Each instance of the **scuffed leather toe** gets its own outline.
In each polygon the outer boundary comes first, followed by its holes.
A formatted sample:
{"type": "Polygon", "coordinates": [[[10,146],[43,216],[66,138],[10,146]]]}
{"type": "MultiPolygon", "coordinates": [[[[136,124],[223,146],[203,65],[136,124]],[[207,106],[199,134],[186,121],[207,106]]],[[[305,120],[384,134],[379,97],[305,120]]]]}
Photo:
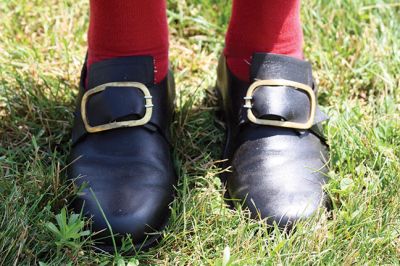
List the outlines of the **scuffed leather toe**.
{"type": "MultiPolygon", "coordinates": [[[[302,138],[301,140],[296,136],[288,136],[276,136],[249,141],[242,144],[235,154],[232,163],[232,171],[231,182],[228,183],[228,189],[233,199],[244,199],[254,218],[267,219],[269,224],[277,223],[279,227],[283,227],[291,225],[294,221],[311,216],[326,199],[322,189],[327,180],[320,177],[325,167],[321,168],[323,157],[311,156],[319,154],[319,148],[313,153],[304,154],[301,149],[296,149],[296,145],[313,145],[302,138]]],[[[308,138],[313,138],[313,135],[309,135],[308,138]]]]}
{"type": "Polygon", "coordinates": [[[111,233],[109,232],[105,217],[110,225],[118,246],[122,237],[129,235],[135,245],[139,246],[143,243],[152,240],[155,236],[159,235],[166,223],[169,212],[168,204],[171,200],[171,194],[160,187],[150,187],[145,185],[143,186],[137,186],[137,191],[134,192],[134,196],[130,195],[131,191],[127,194],[120,190],[115,192],[115,195],[110,195],[115,199],[108,199],[109,193],[93,192],[98,200],[98,204],[93,196],[92,192],[87,189],[83,191],[80,201],[76,202],[77,207],[81,207],[83,202],[83,212],[87,215],[92,217],[92,230],[98,233],[99,242],[108,245],[112,245],[111,233]],[[160,198],[165,199],[160,202],[160,198]],[[99,208],[104,212],[104,216],[99,208]],[[115,198],[119,199],[117,202],[115,198]]]}
{"type": "Polygon", "coordinates": [[[126,164],[120,165],[116,162],[108,164],[104,157],[93,158],[89,161],[82,157],[75,162],[74,170],[82,177],[75,180],[76,185],[84,188],[79,194],[78,200],[74,204],[77,212],[80,212],[83,205],[83,213],[92,219],[92,228],[93,232],[99,233],[98,238],[104,238],[99,241],[110,246],[112,241],[105,218],[106,218],[118,243],[123,236],[130,235],[135,245],[139,245],[144,242],[152,238],[164,228],[169,216],[169,204],[172,200],[173,191],[171,186],[168,185],[169,180],[160,183],[158,180],[162,180],[165,174],[159,169],[145,163],[138,163],[137,161],[127,162],[130,169],[134,169],[137,171],[126,171],[126,164]],[[114,182],[106,182],[111,178],[114,182]],[[111,172],[110,169],[116,169],[111,172]],[[92,171],[96,168],[96,172],[92,171]]]}

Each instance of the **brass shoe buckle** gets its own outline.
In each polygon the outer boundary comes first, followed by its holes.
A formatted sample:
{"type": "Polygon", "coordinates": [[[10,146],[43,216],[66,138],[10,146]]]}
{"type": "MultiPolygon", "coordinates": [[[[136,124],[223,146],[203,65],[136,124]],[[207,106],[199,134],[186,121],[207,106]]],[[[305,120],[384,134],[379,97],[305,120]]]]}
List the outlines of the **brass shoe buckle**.
{"type": "Polygon", "coordinates": [[[244,108],[247,108],[247,116],[250,121],[256,124],[273,126],[286,128],[301,129],[303,130],[311,128],[313,125],[314,120],[316,111],[316,98],[313,90],[310,86],[300,83],[288,80],[282,79],[273,79],[269,80],[258,80],[251,84],[244,98],[245,102],[244,108]],[[252,104],[253,94],[256,89],[261,86],[288,86],[294,89],[299,90],[306,92],[309,97],[310,101],[310,112],[308,121],[304,123],[291,122],[287,121],[281,121],[257,118],[252,111],[252,104]]]}
{"type": "Polygon", "coordinates": [[[85,92],[82,98],[81,105],[81,110],[82,120],[87,131],[87,132],[92,133],[100,132],[114,129],[118,128],[142,126],[149,122],[152,116],[153,106],[152,101],[152,97],[149,90],[143,83],[137,82],[113,82],[104,84],[98,86],[85,92]],[[136,88],[142,91],[144,95],[145,105],[145,114],[141,119],[135,120],[117,122],[117,121],[106,124],[95,126],[91,126],[88,120],[87,116],[86,107],[88,100],[90,96],[103,91],[108,87],[126,87],[129,89],[136,88]]]}

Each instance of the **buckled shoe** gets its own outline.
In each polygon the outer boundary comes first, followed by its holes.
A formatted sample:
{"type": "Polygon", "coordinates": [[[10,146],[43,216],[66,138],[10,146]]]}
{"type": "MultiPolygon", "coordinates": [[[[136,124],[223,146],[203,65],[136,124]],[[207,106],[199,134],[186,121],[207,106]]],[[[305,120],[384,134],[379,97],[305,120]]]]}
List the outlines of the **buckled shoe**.
{"type": "Polygon", "coordinates": [[[221,177],[226,185],[230,202],[238,201],[244,207],[249,209],[253,218],[266,219],[269,225],[277,224],[281,228],[290,228],[296,220],[308,218],[321,206],[329,207],[330,203],[329,197],[323,192],[323,186],[328,180],[326,174],[327,170],[328,148],[321,129],[321,122],[327,119],[317,105],[317,91],[312,75],[311,65],[305,61],[286,56],[264,53],[254,53],[251,65],[251,82],[241,81],[230,72],[222,56],[218,68],[217,89],[219,93],[227,129],[227,135],[224,155],[231,169],[221,177]]]}
{"type": "Polygon", "coordinates": [[[99,247],[107,251],[112,250],[112,241],[106,220],[111,226],[117,245],[121,244],[121,238],[126,235],[130,235],[136,248],[146,248],[155,243],[167,222],[170,215],[169,204],[173,201],[174,189],[177,179],[172,161],[169,140],[169,127],[172,119],[174,107],[174,82],[171,74],[158,84],[154,84],[154,73],[153,58],[149,56],[136,56],[112,59],[94,63],[88,72],[85,64],[82,71],[80,87],[72,132],[72,150],[70,156],[71,164],[68,169],[68,176],[76,186],[82,188],[73,204],[77,211],[83,210],[84,214],[93,219],[92,227],[93,231],[99,232],[99,247]]]}

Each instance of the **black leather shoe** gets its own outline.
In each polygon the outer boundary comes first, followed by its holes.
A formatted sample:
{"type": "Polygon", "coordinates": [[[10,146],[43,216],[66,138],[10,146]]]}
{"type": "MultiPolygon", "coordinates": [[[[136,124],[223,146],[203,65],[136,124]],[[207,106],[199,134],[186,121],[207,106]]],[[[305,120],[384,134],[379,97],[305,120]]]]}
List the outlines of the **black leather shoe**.
{"type": "Polygon", "coordinates": [[[329,206],[329,199],[323,191],[323,185],[327,182],[326,171],[326,163],[328,159],[328,148],[321,130],[321,122],[327,119],[317,106],[317,91],[313,80],[311,67],[308,62],[285,56],[261,53],[256,53],[253,57],[251,68],[251,82],[244,82],[235,77],[229,70],[223,57],[219,63],[217,88],[221,97],[221,102],[227,126],[227,138],[224,155],[231,167],[230,171],[223,176],[229,196],[233,200],[239,200],[245,208],[249,208],[253,217],[265,219],[271,225],[276,222],[279,227],[290,228],[294,221],[308,217],[314,213],[320,205],[329,206]]]}
{"type": "Polygon", "coordinates": [[[177,180],[171,157],[169,141],[169,128],[172,118],[174,106],[174,87],[173,78],[171,74],[159,84],[154,84],[154,73],[153,58],[146,56],[135,56],[102,61],[91,66],[86,84],[86,64],[83,68],[72,134],[73,147],[70,157],[71,165],[68,172],[69,178],[74,180],[74,184],[79,187],[85,187],[73,204],[77,212],[83,208],[84,214],[93,218],[92,229],[97,232],[103,230],[99,237],[106,237],[99,246],[105,250],[112,250],[112,240],[102,210],[110,225],[117,244],[120,244],[121,237],[127,234],[131,236],[136,248],[146,248],[153,244],[160,236],[159,232],[166,224],[170,215],[169,205],[173,199],[175,185],[177,180]]]}

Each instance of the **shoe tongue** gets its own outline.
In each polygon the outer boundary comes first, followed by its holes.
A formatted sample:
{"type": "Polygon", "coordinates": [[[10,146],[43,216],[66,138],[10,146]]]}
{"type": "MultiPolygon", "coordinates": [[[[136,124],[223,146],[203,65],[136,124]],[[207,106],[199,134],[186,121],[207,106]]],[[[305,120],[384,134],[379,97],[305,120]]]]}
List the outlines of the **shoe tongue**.
{"type": "Polygon", "coordinates": [[[306,61],[300,60],[292,57],[281,55],[265,53],[255,53],[252,58],[251,71],[251,79],[252,81],[256,79],[260,80],[275,79],[284,79],[293,81],[312,86],[313,82],[312,75],[312,71],[311,64],[306,61]]]}
{"type": "Polygon", "coordinates": [[[88,73],[88,77],[87,88],[91,89],[100,85],[111,82],[122,82],[131,81],[138,82],[149,85],[154,83],[154,69],[153,58],[150,56],[134,56],[128,57],[116,58],[102,61],[95,63],[91,65],[88,73]]]}

